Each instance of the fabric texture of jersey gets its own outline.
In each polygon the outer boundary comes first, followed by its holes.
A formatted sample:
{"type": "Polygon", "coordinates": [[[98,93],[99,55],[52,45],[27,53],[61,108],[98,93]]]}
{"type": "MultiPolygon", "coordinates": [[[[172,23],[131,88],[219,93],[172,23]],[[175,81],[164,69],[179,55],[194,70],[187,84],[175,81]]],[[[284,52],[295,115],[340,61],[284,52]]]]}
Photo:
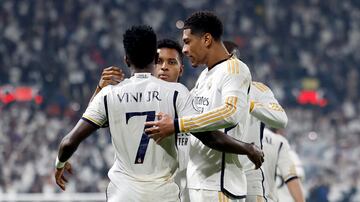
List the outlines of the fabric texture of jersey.
{"type": "MultiPolygon", "coordinates": [[[[249,99],[248,95],[251,82],[251,77],[250,72],[247,66],[234,56],[227,60],[222,61],[209,70],[205,68],[199,77],[195,87],[191,92],[194,98],[193,107],[202,115],[182,117],[179,122],[181,129],[187,131],[206,131],[221,129],[227,134],[239,140],[241,139],[245,131],[247,116],[249,116],[249,99]]],[[[191,136],[190,141],[191,142],[187,172],[188,187],[191,189],[201,189],[219,191],[226,193],[230,196],[241,198],[246,196],[246,180],[239,159],[237,155],[219,152],[208,147],[203,144],[197,139],[191,136]]]]}
{"type": "Polygon", "coordinates": [[[284,180],[286,181],[292,178],[297,177],[296,168],[294,163],[289,154],[290,148],[288,141],[283,137],[274,133],[267,129],[264,129],[264,138],[263,143],[265,156],[264,159],[264,166],[265,176],[267,180],[269,188],[269,195],[268,197],[274,201],[278,201],[276,182],[275,183],[276,175],[276,169],[279,169],[284,180]]]}
{"type": "Polygon", "coordinates": [[[192,106],[192,98],[187,88],[180,84],[166,82],[154,77],[149,73],[139,73],[115,86],[108,86],[102,89],[95,97],[88,107],[83,115],[83,119],[99,127],[106,122],[109,122],[112,142],[115,149],[115,162],[108,174],[111,181],[116,187],[127,186],[133,186],[128,183],[138,184],[142,182],[147,184],[150,191],[156,192],[155,187],[151,187],[151,184],[168,184],[173,181],[173,175],[178,166],[175,136],[171,136],[165,139],[158,145],[144,133],[143,134],[145,121],[151,121],[155,120],[155,113],[163,112],[175,117],[175,113],[181,116],[185,116],[196,113],[192,106]]]}

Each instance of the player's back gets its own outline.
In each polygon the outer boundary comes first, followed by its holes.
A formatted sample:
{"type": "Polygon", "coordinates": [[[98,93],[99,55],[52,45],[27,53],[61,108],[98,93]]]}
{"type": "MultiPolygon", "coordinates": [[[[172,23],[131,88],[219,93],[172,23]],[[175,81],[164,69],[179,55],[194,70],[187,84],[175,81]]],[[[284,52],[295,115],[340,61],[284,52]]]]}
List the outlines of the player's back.
{"type": "Polygon", "coordinates": [[[177,166],[177,156],[174,139],[170,137],[164,140],[158,145],[144,133],[144,123],[147,121],[154,121],[158,112],[163,112],[175,117],[174,101],[176,94],[176,86],[153,77],[149,74],[137,74],[116,86],[112,86],[107,94],[107,98],[108,117],[113,144],[116,150],[116,161],[115,165],[118,171],[123,173],[130,178],[140,181],[162,181],[171,177],[177,166]]]}
{"type": "Polygon", "coordinates": [[[176,108],[181,108],[180,113],[183,113],[184,104],[186,99],[190,100],[188,90],[181,84],[165,82],[154,77],[149,73],[139,73],[115,86],[108,86],[101,91],[93,100],[82,117],[100,126],[107,120],[109,123],[112,141],[115,151],[116,156],[114,165],[109,172],[109,177],[112,181],[121,183],[122,180],[126,180],[144,182],[162,182],[171,178],[177,167],[177,154],[175,144],[175,140],[171,137],[165,139],[158,145],[144,133],[144,123],[147,121],[154,121],[156,113],[163,112],[174,117],[176,113],[176,108]]]}
{"type": "Polygon", "coordinates": [[[144,133],[144,123],[147,121],[154,121],[156,113],[163,112],[171,116],[175,117],[178,112],[180,116],[187,113],[193,113],[192,110],[186,110],[190,104],[192,100],[188,91],[183,85],[176,83],[169,83],[158,79],[154,77],[149,73],[137,73],[132,77],[115,86],[109,86],[103,89],[94,99],[85,113],[83,117],[94,121],[98,120],[100,127],[104,121],[100,120],[108,120],[110,129],[112,141],[115,150],[115,162],[108,174],[110,181],[107,193],[117,200],[132,201],[179,201],[179,187],[173,182],[174,172],[178,166],[177,159],[177,153],[174,136],[171,136],[165,139],[158,145],[144,133]],[[106,118],[97,118],[95,114],[106,114],[106,118]],[[97,113],[96,109],[100,111],[104,109],[104,113],[97,113]]]}

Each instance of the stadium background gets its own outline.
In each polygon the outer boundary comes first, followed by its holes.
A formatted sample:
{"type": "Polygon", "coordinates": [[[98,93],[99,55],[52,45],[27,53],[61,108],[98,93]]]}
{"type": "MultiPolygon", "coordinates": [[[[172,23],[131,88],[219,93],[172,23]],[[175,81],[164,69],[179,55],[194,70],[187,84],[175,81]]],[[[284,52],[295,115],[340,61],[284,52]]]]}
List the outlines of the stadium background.
{"type": "MultiPolygon", "coordinates": [[[[178,20],[183,20],[193,12],[204,9],[214,11],[224,21],[224,39],[236,41],[240,48],[240,57],[250,68],[254,80],[264,82],[272,88],[277,98],[287,111],[289,122],[286,130],[287,138],[302,160],[306,175],[304,185],[309,201],[314,201],[314,196],[323,196],[333,201],[359,201],[360,151],[360,104],[359,100],[360,42],[360,2],[355,0],[280,0],[248,1],[226,0],[222,1],[190,0],[70,0],[58,1],[36,0],[2,0],[0,4],[0,201],[13,198],[35,197],[34,202],[44,199],[65,200],[78,198],[70,193],[103,193],[108,182],[106,175],[114,160],[108,132],[100,130],[84,142],[71,160],[75,169],[75,174],[70,181],[65,194],[54,197],[60,190],[55,184],[52,176],[59,141],[72,127],[82,114],[96,86],[103,68],[113,65],[124,67],[123,58],[122,33],[133,24],[149,24],[155,29],[159,39],[167,37],[180,40],[181,32],[174,26],[178,20]]],[[[186,70],[181,81],[191,89],[199,71],[192,69],[185,58],[186,70]]],[[[84,201],[96,200],[95,195],[83,194],[84,201]]]]}

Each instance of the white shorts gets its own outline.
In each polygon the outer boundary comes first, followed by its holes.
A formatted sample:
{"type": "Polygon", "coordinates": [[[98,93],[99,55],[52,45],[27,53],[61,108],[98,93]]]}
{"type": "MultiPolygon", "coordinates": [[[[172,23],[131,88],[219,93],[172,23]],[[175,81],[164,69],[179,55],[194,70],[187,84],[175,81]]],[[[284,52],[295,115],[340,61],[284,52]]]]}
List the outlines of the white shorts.
{"type": "Polygon", "coordinates": [[[154,202],[180,202],[179,193],[179,187],[173,182],[158,184],[151,183],[151,187],[149,183],[136,183],[135,187],[134,184],[129,184],[122,186],[116,186],[114,183],[110,182],[107,188],[106,192],[106,196],[107,202],[154,202]]]}
{"type": "Polygon", "coordinates": [[[224,194],[220,191],[209,190],[193,189],[189,189],[189,193],[190,199],[191,202],[245,202],[245,198],[243,199],[234,199],[230,198],[224,194]]]}

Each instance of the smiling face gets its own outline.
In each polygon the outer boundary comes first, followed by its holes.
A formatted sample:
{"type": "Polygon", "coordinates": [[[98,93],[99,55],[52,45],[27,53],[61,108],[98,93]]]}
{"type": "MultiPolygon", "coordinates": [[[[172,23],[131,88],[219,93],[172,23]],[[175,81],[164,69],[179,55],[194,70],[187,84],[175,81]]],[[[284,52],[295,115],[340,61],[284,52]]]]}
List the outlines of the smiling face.
{"type": "Polygon", "coordinates": [[[170,82],[177,82],[183,71],[183,66],[181,62],[179,54],[176,49],[168,48],[162,48],[158,49],[158,58],[156,62],[156,77],[163,80],[170,82]]]}
{"type": "Polygon", "coordinates": [[[207,51],[206,45],[207,41],[205,40],[204,36],[201,36],[195,35],[191,33],[191,29],[184,29],[183,32],[183,38],[182,38],[184,43],[183,48],[182,50],[185,55],[189,57],[192,67],[196,67],[200,65],[205,64],[206,55],[207,51]]]}

